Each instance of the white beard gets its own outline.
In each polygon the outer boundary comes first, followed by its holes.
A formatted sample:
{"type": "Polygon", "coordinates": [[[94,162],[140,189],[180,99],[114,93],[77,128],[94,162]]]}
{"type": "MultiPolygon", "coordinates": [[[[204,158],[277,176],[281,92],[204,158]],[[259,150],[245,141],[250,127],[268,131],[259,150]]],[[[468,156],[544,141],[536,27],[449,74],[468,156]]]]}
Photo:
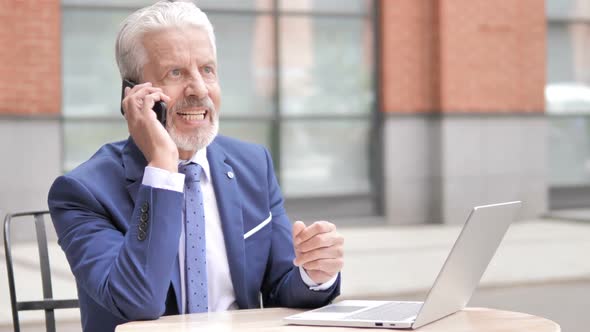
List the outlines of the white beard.
{"type": "Polygon", "coordinates": [[[172,122],[167,123],[167,129],[174,143],[175,143],[179,150],[188,151],[197,151],[202,149],[209,145],[214,140],[218,133],[219,129],[219,123],[217,115],[215,115],[211,122],[207,127],[203,128],[197,132],[188,135],[184,135],[178,132],[172,122]]]}
{"type": "Polygon", "coordinates": [[[193,96],[182,100],[168,111],[168,118],[171,118],[171,115],[186,107],[194,106],[197,107],[205,107],[209,110],[208,114],[210,121],[207,126],[196,131],[186,135],[179,132],[172,121],[167,122],[166,128],[178,149],[184,151],[198,151],[209,145],[217,135],[219,130],[219,120],[218,113],[212,101],[209,97],[199,100],[193,96]]]}

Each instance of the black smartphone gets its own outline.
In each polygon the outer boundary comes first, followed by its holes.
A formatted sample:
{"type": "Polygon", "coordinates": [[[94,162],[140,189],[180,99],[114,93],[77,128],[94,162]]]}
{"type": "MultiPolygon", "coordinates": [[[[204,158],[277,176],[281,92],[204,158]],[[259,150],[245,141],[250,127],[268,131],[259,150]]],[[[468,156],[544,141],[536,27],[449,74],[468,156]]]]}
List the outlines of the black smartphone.
{"type": "MultiPolygon", "coordinates": [[[[154,104],[153,110],[156,114],[158,120],[165,128],[166,124],[167,106],[165,102],[159,101],[154,104]]],[[[132,81],[127,79],[123,79],[122,87],[121,102],[125,98],[125,88],[127,87],[132,88],[137,84],[132,81]]],[[[124,115],[124,110],[121,103],[121,114],[124,115]]]]}

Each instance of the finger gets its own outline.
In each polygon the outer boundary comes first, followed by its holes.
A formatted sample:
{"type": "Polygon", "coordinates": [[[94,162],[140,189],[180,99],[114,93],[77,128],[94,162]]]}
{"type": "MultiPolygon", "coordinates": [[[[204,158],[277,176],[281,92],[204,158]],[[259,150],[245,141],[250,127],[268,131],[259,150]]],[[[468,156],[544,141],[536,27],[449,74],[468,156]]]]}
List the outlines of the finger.
{"type": "Polygon", "coordinates": [[[159,88],[153,88],[149,87],[151,88],[145,88],[145,90],[142,90],[138,92],[137,96],[142,96],[142,99],[145,99],[145,96],[157,94],[159,96],[154,100],[157,101],[163,101],[167,103],[169,103],[171,99],[168,95],[167,95],[159,88]]]}
{"type": "Polygon", "coordinates": [[[338,272],[342,269],[343,265],[343,260],[340,258],[336,258],[334,259],[323,259],[312,261],[302,265],[305,270],[314,271],[321,271],[332,275],[338,272]]]}
{"type": "Polygon", "coordinates": [[[306,241],[317,234],[326,233],[336,229],[335,225],[329,222],[325,221],[315,221],[312,225],[307,227],[305,230],[301,231],[295,239],[295,244],[298,245],[301,243],[306,241]]]}
{"type": "MultiPolygon", "coordinates": [[[[163,92],[160,88],[148,86],[145,86],[140,89],[133,91],[129,91],[126,96],[123,100],[123,106],[125,113],[131,112],[132,113],[143,108],[143,99],[146,95],[157,92],[163,92]]],[[[169,100],[168,96],[165,97],[169,100]]]]}
{"type": "Polygon", "coordinates": [[[137,86],[130,90],[125,99],[142,99],[145,95],[156,92],[162,92],[162,89],[157,87],[147,86],[141,87],[137,89],[136,90],[137,86]]]}
{"type": "Polygon", "coordinates": [[[131,97],[127,102],[127,109],[132,110],[128,112],[125,112],[127,121],[133,123],[134,123],[145,117],[156,118],[155,112],[149,112],[154,106],[157,101],[164,99],[162,92],[157,91],[150,94],[144,95],[142,99],[138,99],[131,97]]]}
{"type": "Polygon", "coordinates": [[[132,87],[130,93],[134,93],[146,87],[151,87],[152,85],[152,83],[150,82],[143,82],[145,83],[137,84],[132,87]]]}
{"type": "Polygon", "coordinates": [[[143,89],[148,87],[152,87],[152,83],[150,82],[144,82],[146,83],[137,84],[132,87],[126,87],[126,88],[125,90],[129,92],[127,94],[126,92],[126,97],[134,94],[143,89]],[[130,89],[128,90],[127,90],[128,88],[130,89]]]}
{"type": "Polygon", "coordinates": [[[294,261],[294,265],[300,266],[312,261],[320,259],[324,259],[341,258],[343,255],[343,250],[341,246],[334,246],[330,247],[324,248],[314,250],[306,253],[298,253],[294,261]]]}
{"type": "Polygon", "coordinates": [[[134,91],[131,92],[131,97],[139,98],[143,98],[146,95],[156,92],[160,92],[164,91],[160,88],[158,87],[148,86],[146,86],[134,91]]]}
{"type": "Polygon", "coordinates": [[[336,245],[341,245],[344,243],[344,239],[336,230],[331,232],[318,234],[314,236],[306,241],[301,243],[297,247],[297,251],[304,253],[321,248],[328,247],[336,245]]]}
{"type": "Polygon", "coordinates": [[[143,97],[143,101],[142,110],[145,111],[151,110],[154,106],[156,102],[160,101],[165,99],[167,97],[161,92],[155,92],[146,95],[143,97]]]}
{"type": "Polygon", "coordinates": [[[306,226],[305,225],[302,221],[296,221],[293,225],[292,231],[293,235],[293,239],[295,240],[295,239],[300,232],[304,230],[306,226]]]}

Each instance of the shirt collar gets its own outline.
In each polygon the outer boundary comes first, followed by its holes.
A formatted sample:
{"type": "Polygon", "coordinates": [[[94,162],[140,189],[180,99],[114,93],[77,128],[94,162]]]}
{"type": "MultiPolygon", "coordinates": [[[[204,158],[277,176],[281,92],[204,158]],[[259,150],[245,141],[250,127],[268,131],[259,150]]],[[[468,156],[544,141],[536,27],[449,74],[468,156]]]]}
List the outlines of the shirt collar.
{"type": "Polygon", "coordinates": [[[206,180],[210,180],[211,179],[210,174],[210,168],[209,163],[207,157],[207,149],[206,147],[204,148],[199,150],[194,154],[190,160],[179,160],[179,165],[184,165],[193,162],[198,164],[202,167],[206,180]]]}

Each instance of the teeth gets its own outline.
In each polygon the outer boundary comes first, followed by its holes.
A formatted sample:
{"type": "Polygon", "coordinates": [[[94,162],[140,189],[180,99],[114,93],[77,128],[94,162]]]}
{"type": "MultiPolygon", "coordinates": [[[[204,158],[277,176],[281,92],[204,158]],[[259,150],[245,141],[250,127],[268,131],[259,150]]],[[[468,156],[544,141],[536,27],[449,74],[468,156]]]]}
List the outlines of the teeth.
{"type": "Polygon", "coordinates": [[[196,120],[202,120],[205,118],[205,114],[194,114],[196,115],[190,114],[181,114],[179,115],[185,119],[193,121],[196,120]]]}

